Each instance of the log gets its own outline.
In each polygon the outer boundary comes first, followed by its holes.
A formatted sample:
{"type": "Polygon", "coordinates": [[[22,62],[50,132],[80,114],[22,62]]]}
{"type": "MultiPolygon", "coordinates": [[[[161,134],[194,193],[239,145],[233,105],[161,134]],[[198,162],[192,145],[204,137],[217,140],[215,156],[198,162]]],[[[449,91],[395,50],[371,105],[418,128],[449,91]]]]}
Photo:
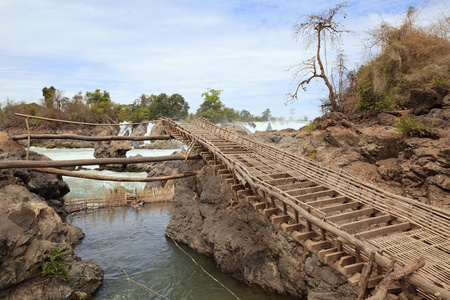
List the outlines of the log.
{"type": "Polygon", "coordinates": [[[127,164],[149,162],[157,162],[175,160],[185,160],[186,158],[190,160],[197,159],[201,159],[201,156],[197,155],[192,155],[188,156],[182,155],[165,155],[167,156],[147,157],[117,158],[106,158],[92,159],[70,160],[48,161],[32,161],[14,160],[0,161],[0,169],[19,168],[25,168],[68,167],[91,165],[110,164],[127,164]]]}
{"type": "Polygon", "coordinates": [[[369,278],[372,272],[372,269],[375,256],[375,252],[371,252],[370,257],[368,262],[364,264],[363,271],[362,269],[361,275],[358,286],[358,300],[362,300],[366,298],[367,292],[367,288],[369,280],[369,278]]]}
{"type": "Polygon", "coordinates": [[[148,182],[168,180],[189,177],[197,175],[198,171],[194,172],[186,172],[182,174],[173,175],[169,176],[157,177],[148,177],[144,178],[134,177],[120,177],[106,176],[79,172],[69,171],[52,168],[32,168],[33,171],[54,174],[72,177],[83,178],[97,180],[109,181],[130,182],[148,182]]]}
{"type": "Polygon", "coordinates": [[[425,260],[422,258],[418,260],[403,267],[392,272],[385,277],[380,283],[377,287],[373,296],[368,298],[367,300],[381,300],[385,299],[389,287],[393,281],[398,280],[411,273],[416,271],[425,265],[425,260]]]}
{"type": "MultiPolygon", "coordinates": [[[[48,121],[64,123],[73,124],[83,125],[94,126],[120,126],[125,124],[120,124],[114,123],[110,124],[90,123],[83,122],[71,121],[56,119],[41,117],[40,117],[29,115],[19,113],[15,113],[16,116],[28,118],[38,119],[48,121]]],[[[125,125],[136,125],[146,123],[154,123],[157,121],[142,121],[144,122],[136,123],[128,123],[125,125]]]]}
{"type": "MultiPolygon", "coordinates": [[[[171,139],[171,135],[147,136],[86,136],[74,134],[30,134],[30,139],[68,139],[72,140],[93,141],[102,141],[125,140],[138,141],[155,140],[167,140],[171,139]]],[[[12,140],[21,140],[28,139],[28,134],[23,134],[21,135],[16,135],[12,136],[12,140]]]]}

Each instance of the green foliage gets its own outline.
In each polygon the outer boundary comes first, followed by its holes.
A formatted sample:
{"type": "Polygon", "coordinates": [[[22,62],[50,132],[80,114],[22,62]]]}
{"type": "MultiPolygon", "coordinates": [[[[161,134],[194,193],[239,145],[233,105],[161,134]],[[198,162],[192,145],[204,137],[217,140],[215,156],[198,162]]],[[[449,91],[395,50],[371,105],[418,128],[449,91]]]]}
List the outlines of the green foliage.
{"type": "Polygon", "coordinates": [[[359,109],[364,112],[372,114],[376,114],[384,111],[388,111],[393,110],[397,108],[397,104],[392,98],[387,96],[383,94],[379,94],[375,93],[374,88],[373,77],[372,70],[366,66],[362,66],[356,75],[360,78],[357,83],[357,89],[359,97],[359,109]]]}
{"type": "Polygon", "coordinates": [[[91,106],[98,103],[105,103],[111,100],[109,92],[105,91],[101,92],[100,89],[96,89],[95,92],[86,92],[86,100],[88,105],[91,106]]]}
{"type": "Polygon", "coordinates": [[[56,247],[51,249],[51,251],[43,261],[41,261],[42,265],[42,269],[41,276],[49,275],[58,276],[63,280],[70,283],[72,285],[71,277],[66,267],[67,261],[63,256],[66,252],[61,247],[56,247]]]}
{"type": "Polygon", "coordinates": [[[169,97],[166,93],[162,93],[157,96],[153,95],[149,97],[150,102],[148,110],[148,119],[153,120],[157,119],[163,116],[171,118],[186,118],[188,115],[189,104],[185,101],[184,97],[178,94],[174,94],[169,97]]]}
{"type": "Polygon", "coordinates": [[[43,95],[46,108],[51,109],[55,108],[54,107],[54,101],[56,89],[52,86],[50,88],[44,87],[42,90],[43,95]]]}
{"type": "Polygon", "coordinates": [[[397,131],[402,135],[408,137],[414,137],[412,136],[421,137],[428,137],[432,135],[432,131],[433,123],[425,124],[417,118],[414,118],[405,116],[401,116],[397,121],[397,131]]]}
{"type": "Polygon", "coordinates": [[[225,106],[220,100],[220,94],[223,90],[208,89],[207,92],[202,93],[202,97],[204,97],[204,102],[200,106],[196,113],[197,116],[208,118],[211,122],[216,123],[224,122],[228,121],[227,115],[225,110],[225,106]]]}
{"type": "Polygon", "coordinates": [[[310,133],[315,130],[316,127],[314,123],[310,121],[310,123],[309,121],[305,127],[305,131],[309,133],[310,133]]]}

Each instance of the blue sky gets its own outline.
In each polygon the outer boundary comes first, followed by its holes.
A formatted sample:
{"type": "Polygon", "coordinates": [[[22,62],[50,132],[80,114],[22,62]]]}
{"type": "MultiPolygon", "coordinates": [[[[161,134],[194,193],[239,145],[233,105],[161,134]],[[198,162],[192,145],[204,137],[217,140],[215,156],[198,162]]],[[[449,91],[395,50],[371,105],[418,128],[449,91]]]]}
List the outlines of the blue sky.
{"type": "MultiPolygon", "coordinates": [[[[203,100],[201,94],[210,88],[223,90],[221,98],[225,105],[240,110],[246,109],[258,116],[268,107],[274,116],[288,116],[291,108],[295,109],[297,119],[307,115],[310,119],[319,115],[319,99],[327,96],[327,91],[321,82],[312,84],[306,92],[300,93],[298,101],[285,106],[287,92],[292,92],[292,71],[286,71],[289,67],[313,55],[304,49],[304,44],[291,38],[292,27],[303,15],[331,8],[336,2],[318,0],[314,1],[263,0],[257,1],[172,0],[160,1],[129,0],[73,1],[36,0],[32,1],[0,0],[0,103],[5,103],[7,98],[17,101],[38,102],[42,97],[42,88],[52,86],[63,91],[65,96],[71,97],[80,91],[84,92],[99,89],[109,91],[114,102],[125,104],[131,103],[142,94],[177,93],[183,95],[190,105],[190,111],[194,113],[203,100]]],[[[344,36],[343,47],[348,59],[347,65],[351,70],[363,63],[364,57],[361,39],[365,39],[365,31],[372,28],[382,20],[394,21],[400,19],[409,6],[424,8],[423,16],[432,16],[434,1],[424,1],[361,0],[349,2],[350,7],[345,10],[348,15],[344,23],[348,29],[352,30],[357,34],[344,36]]]]}

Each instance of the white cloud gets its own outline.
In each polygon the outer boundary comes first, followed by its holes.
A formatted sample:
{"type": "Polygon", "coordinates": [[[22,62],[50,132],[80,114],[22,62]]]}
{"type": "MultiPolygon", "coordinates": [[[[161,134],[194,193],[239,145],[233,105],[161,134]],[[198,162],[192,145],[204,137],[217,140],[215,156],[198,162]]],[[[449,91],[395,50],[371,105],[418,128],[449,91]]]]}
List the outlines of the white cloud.
{"type": "MultiPolygon", "coordinates": [[[[37,101],[41,96],[42,87],[52,85],[66,92],[66,96],[71,96],[80,91],[90,91],[98,89],[110,91],[113,101],[129,104],[141,94],[181,93],[191,105],[191,111],[195,111],[202,101],[201,95],[207,88],[224,89],[222,99],[226,105],[240,110],[246,109],[258,115],[266,108],[270,108],[274,115],[288,115],[290,107],[284,106],[284,95],[290,91],[291,73],[285,71],[289,66],[302,60],[306,57],[301,45],[291,39],[291,29],[300,16],[330,7],[329,1],[278,1],[274,0],[254,1],[146,1],[142,0],[126,1],[60,1],[44,0],[23,2],[12,0],[3,0],[0,4],[0,53],[3,59],[0,69],[0,103],[8,97],[18,100],[37,101]]],[[[346,22],[359,31],[369,28],[379,21],[377,13],[396,18],[407,9],[410,1],[378,1],[361,0],[352,2],[346,22]]],[[[327,95],[320,84],[301,94],[301,100],[293,104],[299,116],[303,116],[302,111],[313,116],[319,115],[317,99],[327,95]]],[[[354,50],[358,39],[346,38],[345,47],[352,61],[358,61],[359,52],[354,50]]]]}

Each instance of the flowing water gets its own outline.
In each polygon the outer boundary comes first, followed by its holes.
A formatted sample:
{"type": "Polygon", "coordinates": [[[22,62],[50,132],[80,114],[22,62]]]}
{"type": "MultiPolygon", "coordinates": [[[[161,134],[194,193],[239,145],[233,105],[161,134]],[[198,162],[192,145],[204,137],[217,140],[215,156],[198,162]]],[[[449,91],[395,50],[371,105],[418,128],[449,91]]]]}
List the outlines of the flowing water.
{"type": "MultiPolygon", "coordinates": [[[[178,245],[165,235],[164,231],[170,219],[171,204],[145,204],[139,212],[127,207],[108,208],[74,213],[68,216],[69,222],[82,228],[87,237],[74,250],[84,260],[95,259],[105,272],[105,278],[102,286],[92,299],[238,299],[256,299],[271,300],[292,298],[269,293],[244,285],[218,269],[212,259],[194,252],[184,245],[178,245]]],[[[68,159],[82,159],[93,158],[93,149],[48,149],[34,147],[30,150],[44,154],[55,160],[68,159]]],[[[82,197],[86,191],[92,194],[92,190],[100,190],[109,183],[85,179],[64,177],[75,197],[82,197]]],[[[167,155],[175,150],[155,150],[137,149],[133,151],[145,156],[167,155]]],[[[122,176],[145,177],[147,173],[118,173],[107,171],[101,171],[102,176],[107,173],[122,176]]],[[[126,188],[130,188],[134,183],[125,183],[126,188]]],[[[101,172],[91,170],[88,172],[101,172]]],[[[137,154],[132,152],[130,156],[137,154]]]]}

